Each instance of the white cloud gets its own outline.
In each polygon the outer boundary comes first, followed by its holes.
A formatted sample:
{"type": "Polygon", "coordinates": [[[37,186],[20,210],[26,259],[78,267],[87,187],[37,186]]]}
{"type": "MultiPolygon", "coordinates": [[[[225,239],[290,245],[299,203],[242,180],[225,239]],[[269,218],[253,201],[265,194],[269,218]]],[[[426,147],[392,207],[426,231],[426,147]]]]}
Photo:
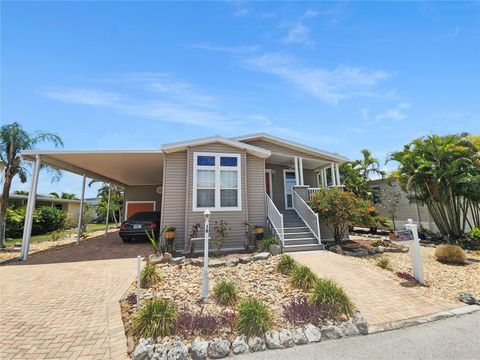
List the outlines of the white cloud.
{"type": "Polygon", "coordinates": [[[362,117],[364,120],[368,120],[370,109],[368,108],[359,108],[360,114],[361,112],[362,117]]]}
{"type": "Polygon", "coordinates": [[[250,53],[254,52],[260,48],[261,47],[257,45],[253,46],[219,46],[213,45],[206,43],[208,44],[195,44],[191,46],[194,48],[205,50],[223,52],[235,54],[241,54],[250,53]]]}
{"type": "Polygon", "coordinates": [[[293,25],[287,35],[282,42],[285,44],[303,44],[308,47],[313,47],[314,43],[310,37],[310,29],[306,26],[300,23],[293,25]]]}
{"type": "Polygon", "coordinates": [[[395,108],[389,109],[381,113],[377,114],[376,119],[377,121],[388,120],[401,120],[407,117],[406,111],[410,108],[411,104],[409,103],[399,103],[395,108]]]}
{"type": "Polygon", "coordinates": [[[359,68],[344,66],[340,66],[334,69],[316,68],[300,64],[295,58],[281,54],[265,54],[260,56],[248,58],[244,60],[245,65],[254,70],[263,72],[274,75],[294,85],[303,91],[315,97],[324,102],[336,105],[341,100],[352,97],[359,96],[378,96],[370,91],[380,83],[380,82],[389,77],[389,73],[381,70],[366,71],[359,68]]]}
{"type": "Polygon", "coordinates": [[[110,92],[98,90],[86,89],[82,88],[72,89],[60,89],[50,89],[42,91],[42,95],[51,98],[64,102],[71,103],[75,103],[87,105],[95,105],[97,106],[114,104],[120,100],[120,95],[110,92]]]}
{"type": "Polygon", "coordinates": [[[249,10],[246,8],[237,8],[232,14],[237,17],[241,17],[245,16],[249,14],[249,10]]]}

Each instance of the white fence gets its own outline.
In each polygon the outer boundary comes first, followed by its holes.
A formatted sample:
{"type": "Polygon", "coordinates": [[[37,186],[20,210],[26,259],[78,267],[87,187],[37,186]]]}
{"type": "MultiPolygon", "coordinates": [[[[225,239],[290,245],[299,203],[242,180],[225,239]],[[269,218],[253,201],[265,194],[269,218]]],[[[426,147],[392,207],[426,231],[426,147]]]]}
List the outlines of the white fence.
{"type": "Polygon", "coordinates": [[[321,244],[320,228],[318,216],[306,203],[296,191],[292,189],[292,203],[294,209],[317,239],[319,244],[321,244]]]}
{"type": "Polygon", "coordinates": [[[284,245],[284,231],[283,214],[279,212],[275,205],[269,196],[266,193],[267,215],[268,219],[272,225],[273,228],[280,240],[282,244],[283,247],[284,245]]]}

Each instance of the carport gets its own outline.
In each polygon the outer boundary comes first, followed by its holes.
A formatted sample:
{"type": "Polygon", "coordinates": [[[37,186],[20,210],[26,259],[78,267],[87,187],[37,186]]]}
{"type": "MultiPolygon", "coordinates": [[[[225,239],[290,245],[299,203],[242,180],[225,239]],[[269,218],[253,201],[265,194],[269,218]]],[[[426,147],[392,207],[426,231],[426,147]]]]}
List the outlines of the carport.
{"type": "Polygon", "coordinates": [[[21,159],[33,163],[31,182],[27,205],[22,241],[21,260],[27,260],[29,248],[38,183],[39,171],[42,165],[48,165],[55,168],[83,176],[80,210],[78,218],[77,245],[79,244],[80,235],[80,228],[83,212],[86,177],[102,181],[111,185],[121,186],[125,189],[132,188],[142,189],[146,187],[153,187],[160,193],[163,182],[164,155],[162,150],[109,150],[87,151],[58,151],[52,150],[48,151],[26,150],[21,152],[21,159]]]}

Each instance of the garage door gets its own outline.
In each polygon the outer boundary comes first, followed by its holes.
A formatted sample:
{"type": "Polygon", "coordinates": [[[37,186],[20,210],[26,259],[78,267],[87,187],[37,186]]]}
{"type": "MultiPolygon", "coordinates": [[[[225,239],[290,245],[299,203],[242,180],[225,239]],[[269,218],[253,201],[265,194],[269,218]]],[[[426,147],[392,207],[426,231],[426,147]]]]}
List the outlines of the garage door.
{"type": "Polygon", "coordinates": [[[138,212],[147,211],[154,211],[155,209],[155,202],[153,201],[127,201],[126,205],[127,219],[134,214],[138,212]]]}

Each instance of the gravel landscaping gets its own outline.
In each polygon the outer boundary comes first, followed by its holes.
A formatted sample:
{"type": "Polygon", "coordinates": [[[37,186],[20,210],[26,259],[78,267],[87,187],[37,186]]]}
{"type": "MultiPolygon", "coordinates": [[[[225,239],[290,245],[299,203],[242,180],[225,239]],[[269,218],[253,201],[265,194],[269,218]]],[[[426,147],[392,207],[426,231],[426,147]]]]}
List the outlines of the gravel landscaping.
{"type": "MultiPolygon", "coordinates": [[[[298,323],[286,318],[292,312],[286,313],[285,307],[292,306],[292,299],[304,299],[309,291],[296,288],[292,285],[292,277],[279,271],[277,265],[281,260],[281,256],[272,257],[267,253],[252,255],[232,255],[219,259],[210,259],[209,280],[210,296],[204,301],[200,301],[200,292],[202,281],[202,259],[171,258],[169,262],[155,265],[162,278],[155,284],[146,289],[141,289],[141,303],[137,310],[135,303],[135,287],[134,283],[120,303],[127,339],[128,350],[133,359],[179,358],[188,359],[222,358],[231,355],[260,351],[267,349],[281,349],[312,342],[368,333],[368,325],[360,313],[350,312],[350,318],[344,313],[333,317],[305,302],[300,305],[306,311],[318,310],[317,315],[307,317],[316,325],[308,322],[298,323]],[[168,301],[173,302],[181,315],[176,321],[173,331],[164,336],[151,337],[138,335],[136,328],[140,313],[144,313],[155,301],[168,301]],[[272,322],[262,332],[245,336],[236,326],[236,320],[242,312],[242,301],[256,298],[268,307],[272,322]],[[237,297],[236,305],[219,305],[214,292],[215,285],[227,279],[235,285],[237,297]],[[195,326],[189,327],[192,319],[195,326]],[[205,322],[212,325],[205,327],[205,322]]],[[[165,302],[158,306],[168,306],[165,302]]]]}
{"type": "Polygon", "coordinates": [[[385,274],[404,286],[411,286],[426,295],[437,297],[453,301],[458,301],[458,296],[459,292],[465,292],[470,293],[479,299],[480,295],[480,257],[473,252],[467,252],[467,265],[453,265],[441,263],[434,258],[435,247],[421,247],[422,258],[427,286],[420,286],[400,278],[395,273],[402,272],[412,273],[411,266],[411,261],[409,253],[391,253],[379,254],[372,256],[357,258],[353,259],[366,266],[369,266],[376,271],[381,272],[385,274]],[[380,258],[388,258],[392,270],[382,269],[376,265],[380,258]]]}

